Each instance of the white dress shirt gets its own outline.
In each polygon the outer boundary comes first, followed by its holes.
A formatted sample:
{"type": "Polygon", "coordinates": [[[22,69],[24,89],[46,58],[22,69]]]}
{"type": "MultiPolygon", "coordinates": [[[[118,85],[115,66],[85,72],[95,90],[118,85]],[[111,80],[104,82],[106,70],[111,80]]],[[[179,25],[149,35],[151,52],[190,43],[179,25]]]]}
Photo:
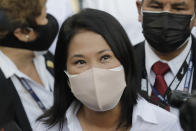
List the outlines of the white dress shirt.
{"type": "Polygon", "coordinates": [[[133,45],[137,44],[142,41],[144,40],[144,38],[142,32],[142,28],[141,24],[138,20],[138,13],[136,5],[136,0],[82,0],[83,2],[82,4],[83,8],[92,8],[102,10],[107,12],[114,16],[122,25],[127,33],[129,38],[133,45]]]}
{"type": "MultiPolygon", "coordinates": [[[[157,61],[161,61],[162,62],[167,63],[170,68],[170,71],[164,75],[164,78],[167,84],[168,87],[172,81],[177,74],[179,70],[182,65],[188,54],[191,49],[192,42],[192,38],[190,37],[187,45],[183,51],[177,56],[173,59],[169,61],[166,61],[159,58],[154,52],[147,41],[145,41],[145,64],[148,77],[148,95],[150,96],[152,91],[151,86],[152,85],[154,85],[155,81],[155,77],[156,77],[154,72],[152,71],[152,67],[157,61]]],[[[177,89],[182,91],[184,90],[184,86],[186,75],[186,73],[182,80],[177,89]]],[[[175,114],[178,114],[178,110],[174,109],[176,108],[171,108],[171,110],[170,111],[175,114]]],[[[192,80],[193,78],[192,76],[191,80],[190,85],[192,85],[192,80]]],[[[191,86],[189,90],[190,93],[192,89],[192,86],[191,86]]],[[[172,88],[171,90],[175,90],[175,87],[174,89],[172,88]]]]}
{"type": "MultiPolygon", "coordinates": [[[[131,131],[182,131],[182,130],[179,124],[178,118],[174,115],[156,106],[149,103],[145,100],[143,98],[139,98],[138,103],[138,104],[134,106],[133,112],[132,120],[132,126],[130,130],[131,131]]],[[[66,112],[66,116],[67,121],[65,121],[63,127],[63,131],[82,131],[82,130],[81,126],[77,117],[77,113],[81,105],[76,102],[73,102],[66,112]]],[[[49,129],[48,128],[47,126],[41,123],[39,123],[38,127],[34,130],[37,131],[57,131],[58,129],[58,125],[55,126],[49,129]]]]}
{"type": "Polygon", "coordinates": [[[37,71],[44,86],[44,87],[20,71],[16,66],[11,59],[9,59],[1,50],[0,53],[0,68],[7,79],[10,77],[17,91],[24,108],[25,112],[26,112],[27,116],[33,130],[36,126],[36,119],[43,113],[41,109],[40,109],[35,101],[31,96],[24,88],[20,82],[17,77],[25,79],[31,87],[35,93],[39,98],[46,108],[50,108],[53,103],[53,92],[52,94],[53,88],[54,80],[53,76],[49,73],[47,69],[46,70],[45,58],[37,52],[35,52],[35,57],[33,61],[37,71]]]}
{"type": "Polygon", "coordinates": [[[191,33],[195,36],[193,37],[196,37],[196,27],[194,26],[191,33]]]}
{"type": "MultiPolygon", "coordinates": [[[[71,0],[47,0],[46,6],[47,8],[47,13],[49,13],[53,15],[57,20],[59,25],[59,29],[60,28],[62,24],[67,18],[73,14],[73,10],[71,2],[71,0]]],[[[58,34],[57,36],[53,42],[53,43],[50,48],[49,50],[54,54],[55,52],[56,45],[58,34]]]]}

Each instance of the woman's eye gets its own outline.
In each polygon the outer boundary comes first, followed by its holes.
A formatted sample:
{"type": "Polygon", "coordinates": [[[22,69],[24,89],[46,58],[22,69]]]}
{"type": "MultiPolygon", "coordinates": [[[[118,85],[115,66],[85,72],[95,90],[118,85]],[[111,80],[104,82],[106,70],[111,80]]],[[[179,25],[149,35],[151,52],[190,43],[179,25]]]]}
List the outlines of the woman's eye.
{"type": "Polygon", "coordinates": [[[102,56],[100,60],[103,62],[106,61],[112,57],[109,55],[105,55],[103,56],[102,56]]]}
{"type": "Polygon", "coordinates": [[[78,60],[73,63],[76,65],[81,65],[87,63],[83,60],[78,60]]]}

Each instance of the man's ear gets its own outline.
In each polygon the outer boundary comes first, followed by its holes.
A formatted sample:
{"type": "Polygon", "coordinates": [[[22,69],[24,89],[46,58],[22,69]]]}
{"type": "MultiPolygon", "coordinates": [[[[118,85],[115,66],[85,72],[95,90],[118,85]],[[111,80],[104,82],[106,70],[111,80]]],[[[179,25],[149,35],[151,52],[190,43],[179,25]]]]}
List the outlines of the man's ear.
{"type": "Polygon", "coordinates": [[[196,13],[195,16],[193,20],[193,27],[195,27],[196,25],[196,13]]]}
{"type": "Polygon", "coordinates": [[[29,28],[25,29],[17,28],[14,30],[14,36],[16,37],[21,41],[27,42],[32,41],[36,39],[37,35],[33,30],[34,29],[29,28]]]}
{"type": "Polygon", "coordinates": [[[141,13],[142,1],[140,0],[136,0],[136,3],[138,11],[138,21],[141,22],[142,20],[142,13],[141,15],[142,11],[141,13]]]}

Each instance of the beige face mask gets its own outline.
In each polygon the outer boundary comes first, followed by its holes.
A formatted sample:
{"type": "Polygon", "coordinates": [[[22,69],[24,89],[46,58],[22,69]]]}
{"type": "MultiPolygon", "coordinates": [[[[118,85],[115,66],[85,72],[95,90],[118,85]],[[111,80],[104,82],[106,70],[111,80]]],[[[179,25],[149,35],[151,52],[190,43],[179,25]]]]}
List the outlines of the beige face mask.
{"type": "Polygon", "coordinates": [[[96,111],[105,111],[113,109],[119,102],[124,90],[126,86],[124,70],[122,66],[119,67],[111,69],[108,69],[92,68],[88,70],[77,75],[70,75],[66,72],[69,78],[71,90],[75,97],[82,103],[90,109],[96,111]]]}

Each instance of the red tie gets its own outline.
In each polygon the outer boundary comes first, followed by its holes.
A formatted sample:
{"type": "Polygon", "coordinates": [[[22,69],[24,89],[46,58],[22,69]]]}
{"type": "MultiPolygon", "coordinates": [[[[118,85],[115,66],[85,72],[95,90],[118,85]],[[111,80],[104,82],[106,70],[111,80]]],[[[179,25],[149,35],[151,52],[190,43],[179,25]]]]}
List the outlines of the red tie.
{"type": "MultiPolygon", "coordinates": [[[[156,76],[154,86],[155,90],[157,90],[160,94],[160,95],[164,96],[164,92],[165,93],[167,89],[167,85],[164,79],[164,75],[168,72],[170,71],[170,69],[168,65],[168,64],[160,62],[159,60],[158,62],[157,62],[153,65],[152,69],[154,72],[156,76]]],[[[151,97],[155,102],[159,102],[160,104],[160,100],[152,91],[151,97]]],[[[165,106],[167,107],[165,109],[169,111],[169,106],[165,106]]]]}

